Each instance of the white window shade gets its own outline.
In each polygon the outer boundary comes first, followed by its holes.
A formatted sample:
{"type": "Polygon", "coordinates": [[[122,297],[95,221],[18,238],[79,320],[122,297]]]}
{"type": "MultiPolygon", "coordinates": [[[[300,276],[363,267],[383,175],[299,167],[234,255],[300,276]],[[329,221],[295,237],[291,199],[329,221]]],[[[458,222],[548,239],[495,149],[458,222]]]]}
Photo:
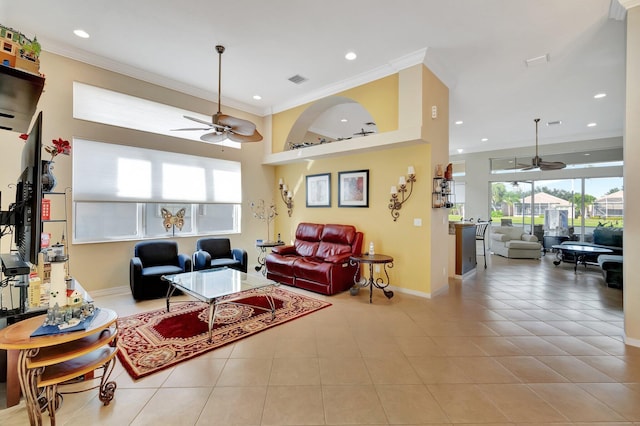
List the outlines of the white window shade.
{"type": "MultiPolygon", "coordinates": [[[[185,115],[207,121],[211,121],[211,116],[136,97],[122,93],[74,81],[73,86],[73,118],[116,126],[196,141],[200,143],[207,143],[199,139],[204,131],[176,131],[171,129],[194,127],[194,123],[184,118],[185,115]]],[[[226,139],[215,144],[237,149],[241,149],[242,144],[226,139]]]]}
{"type": "Polygon", "coordinates": [[[463,204],[465,203],[466,193],[466,189],[465,182],[460,182],[456,181],[455,184],[455,200],[456,204],[463,204]]]}
{"type": "Polygon", "coordinates": [[[241,164],[237,162],[120,145],[97,142],[74,138],[73,169],[73,189],[74,201],[97,202],[145,202],[156,201],[179,203],[241,203],[241,164]]]}

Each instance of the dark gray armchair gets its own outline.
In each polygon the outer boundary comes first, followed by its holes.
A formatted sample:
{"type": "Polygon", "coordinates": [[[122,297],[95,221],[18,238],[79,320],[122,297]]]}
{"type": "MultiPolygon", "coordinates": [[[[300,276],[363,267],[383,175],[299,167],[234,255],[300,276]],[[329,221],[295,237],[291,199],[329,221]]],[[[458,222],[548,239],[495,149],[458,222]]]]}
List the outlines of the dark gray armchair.
{"type": "Polygon", "coordinates": [[[192,268],[192,259],[186,254],[182,254],[178,253],[178,246],[175,241],[167,240],[154,240],[137,243],[134,248],[134,256],[130,262],[130,286],[133,297],[137,300],[150,299],[162,297],[166,296],[169,284],[160,278],[164,275],[168,275],[186,272],[190,272],[192,268]]]}
{"type": "Polygon", "coordinates": [[[215,268],[227,267],[247,273],[248,256],[245,250],[237,248],[232,249],[229,238],[204,238],[198,240],[196,244],[196,251],[193,256],[193,260],[194,270],[210,269],[215,268]]]}

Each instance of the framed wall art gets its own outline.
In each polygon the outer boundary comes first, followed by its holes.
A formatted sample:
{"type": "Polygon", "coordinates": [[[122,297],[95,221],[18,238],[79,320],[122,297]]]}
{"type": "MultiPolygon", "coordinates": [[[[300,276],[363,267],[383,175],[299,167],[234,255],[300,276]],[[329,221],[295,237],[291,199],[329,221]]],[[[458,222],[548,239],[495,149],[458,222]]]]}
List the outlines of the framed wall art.
{"type": "Polygon", "coordinates": [[[368,207],[369,201],[368,197],[369,175],[369,170],[360,170],[356,171],[351,171],[339,172],[338,192],[339,196],[338,207],[368,207]]]}
{"type": "Polygon", "coordinates": [[[306,207],[331,207],[331,176],[328,172],[324,174],[306,175],[306,207]]]}

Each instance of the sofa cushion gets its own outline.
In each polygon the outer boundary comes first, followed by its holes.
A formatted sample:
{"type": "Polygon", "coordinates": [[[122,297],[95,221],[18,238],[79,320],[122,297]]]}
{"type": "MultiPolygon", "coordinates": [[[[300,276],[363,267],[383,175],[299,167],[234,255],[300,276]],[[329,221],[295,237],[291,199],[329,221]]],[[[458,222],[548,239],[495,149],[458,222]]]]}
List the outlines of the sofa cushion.
{"type": "Polygon", "coordinates": [[[304,257],[315,256],[317,251],[319,242],[325,225],[309,223],[300,223],[296,230],[296,239],[294,244],[297,254],[304,257]]]}
{"type": "Polygon", "coordinates": [[[323,241],[319,243],[319,244],[316,256],[323,259],[333,256],[347,253],[351,253],[351,246],[349,245],[333,243],[323,241]]]}
{"type": "Polygon", "coordinates": [[[297,254],[304,257],[311,257],[315,256],[318,249],[319,243],[314,241],[296,240],[294,243],[297,254]]]}
{"type": "Polygon", "coordinates": [[[292,274],[293,264],[301,258],[298,256],[284,256],[274,253],[269,253],[267,257],[266,261],[268,261],[268,272],[280,275],[287,276],[292,274]]]}
{"type": "Polygon", "coordinates": [[[237,267],[241,265],[241,262],[237,260],[228,258],[219,258],[215,259],[212,259],[211,263],[211,267],[214,268],[230,267],[231,268],[237,267]]]}
{"type": "Polygon", "coordinates": [[[321,259],[317,258],[302,258],[293,264],[293,273],[296,278],[327,284],[331,282],[331,271],[334,266],[333,264],[325,262],[321,259]]]}
{"type": "Polygon", "coordinates": [[[179,274],[184,272],[182,268],[178,266],[168,265],[162,265],[156,266],[146,267],[142,269],[142,276],[157,276],[166,275],[179,274]]]}
{"type": "Polygon", "coordinates": [[[520,238],[524,241],[531,242],[538,242],[538,239],[536,235],[523,234],[520,238]]]}
{"type": "Polygon", "coordinates": [[[615,255],[610,255],[604,254],[606,255],[599,255],[597,259],[599,266],[603,269],[613,268],[612,269],[618,268],[622,269],[623,260],[623,256],[615,255]]]}
{"type": "Polygon", "coordinates": [[[541,247],[540,243],[536,242],[531,242],[519,240],[512,240],[505,243],[506,247],[510,249],[536,249],[540,251],[541,247]]]}
{"type": "Polygon", "coordinates": [[[324,242],[351,245],[355,239],[356,231],[355,227],[350,225],[341,225],[329,224],[325,225],[320,239],[324,242]]]}
{"type": "Polygon", "coordinates": [[[510,241],[511,239],[508,234],[494,233],[495,234],[491,234],[491,239],[495,241],[506,242],[506,241],[510,241]]]}
{"type": "Polygon", "coordinates": [[[313,241],[320,241],[324,226],[325,225],[309,223],[300,223],[296,230],[296,240],[313,241]]]}

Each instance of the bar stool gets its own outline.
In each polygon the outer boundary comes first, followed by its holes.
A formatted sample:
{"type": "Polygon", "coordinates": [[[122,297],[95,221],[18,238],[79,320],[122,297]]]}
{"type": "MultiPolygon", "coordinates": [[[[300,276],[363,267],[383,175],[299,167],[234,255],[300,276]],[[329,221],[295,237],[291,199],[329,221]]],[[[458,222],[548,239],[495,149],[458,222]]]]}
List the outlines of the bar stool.
{"type": "Polygon", "coordinates": [[[486,247],[485,243],[487,228],[489,227],[490,221],[484,222],[478,221],[476,224],[476,241],[481,240],[483,245],[484,268],[486,269],[487,268],[486,257],[486,247]]]}

